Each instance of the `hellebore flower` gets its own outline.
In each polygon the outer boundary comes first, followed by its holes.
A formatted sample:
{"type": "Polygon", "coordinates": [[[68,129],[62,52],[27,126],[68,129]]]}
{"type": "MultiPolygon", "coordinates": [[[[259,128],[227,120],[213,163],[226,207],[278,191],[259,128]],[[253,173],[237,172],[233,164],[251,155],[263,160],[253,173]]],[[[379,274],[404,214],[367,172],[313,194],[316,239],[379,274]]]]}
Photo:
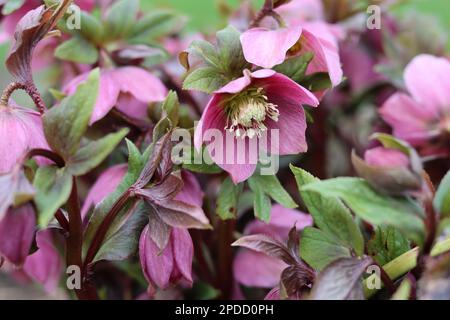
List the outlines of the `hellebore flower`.
{"type": "Polygon", "coordinates": [[[37,148],[44,149],[49,149],[44,134],[40,114],[32,110],[13,105],[6,106],[0,104],[0,134],[2,138],[0,140],[0,174],[10,172],[14,167],[22,158],[28,150],[37,148]]]}
{"type": "MultiPolygon", "coordinates": [[[[152,296],[156,288],[167,289],[170,284],[175,284],[181,281],[188,285],[192,285],[192,262],[194,250],[192,240],[189,233],[186,228],[176,227],[170,227],[161,215],[150,215],[150,222],[142,232],[139,245],[139,250],[141,263],[144,274],[149,283],[149,292],[152,296]]],[[[185,204],[201,210],[203,194],[199,184],[194,175],[184,170],[181,174],[184,183],[180,192],[173,198],[176,202],[185,204]]],[[[167,191],[169,190],[165,187],[156,189],[167,191]]],[[[157,210],[161,213],[162,209],[157,210]]],[[[164,197],[160,197],[161,201],[164,197]]]]}
{"type": "Polygon", "coordinates": [[[293,0],[275,9],[278,14],[282,16],[287,25],[293,25],[313,20],[325,20],[324,8],[321,0],[293,0]]]}
{"type": "Polygon", "coordinates": [[[338,49],[337,41],[335,37],[324,24],[312,22],[290,27],[273,30],[265,28],[254,28],[244,32],[241,36],[241,42],[245,58],[249,62],[255,65],[265,68],[271,68],[282,63],[288,58],[312,52],[314,56],[306,71],[306,75],[322,72],[328,73],[333,86],[337,86],[342,81],[343,73],[341,66],[338,49]]]}
{"type": "Polygon", "coordinates": [[[27,258],[24,265],[24,272],[34,280],[43,285],[44,289],[49,293],[53,292],[57,288],[63,268],[63,262],[59,253],[53,244],[52,231],[49,229],[39,231],[36,235],[36,241],[38,250],[27,258]]]}
{"type": "MultiPolygon", "coordinates": [[[[148,105],[153,102],[160,102],[164,100],[168,92],[162,82],[156,77],[143,69],[136,67],[129,66],[127,67],[121,67],[114,69],[102,70],[100,77],[100,86],[98,99],[93,111],[90,123],[93,124],[107,115],[114,106],[119,110],[130,117],[139,119],[146,116],[148,105]]],[[[63,90],[65,94],[70,95],[74,93],[78,85],[86,80],[89,74],[89,72],[77,77],[67,84],[63,90]]]]}
{"type": "Polygon", "coordinates": [[[409,148],[410,155],[398,149],[383,147],[376,147],[365,152],[364,160],[360,159],[354,152],[352,156],[352,161],[355,169],[359,176],[367,180],[372,187],[381,192],[393,195],[402,195],[408,192],[418,191],[421,189],[423,180],[421,175],[422,167],[420,159],[415,150],[409,148]]]}
{"type": "Polygon", "coordinates": [[[34,238],[35,226],[35,214],[33,208],[30,204],[26,204],[17,208],[10,208],[4,217],[0,221],[0,256],[4,256],[7,260],[16,266],[22,266],[22,265],[27,257],[34,238]]]}
{"type": "MultiPolygon", "coordinates": [[[[263,253],[243,248],[238,251],[233,263],[233,272],[235,279],[238,283],[247,287],[272,288],[279,284],[281,275],[288,265],[283,261],[267,255],[263,253]]],[[[271,212],[271,219],[268,225],[260,221],[254,221],[250,223],[244,231],[244,235],[259,234],[267,235],[284,243],[288,238],[289,231],[295,225],[297,230],[301,230],[308,226],[312,225],[313,221],[311,216],[293,209],[288,209],[278,205],[273,205],[271,212]]]]}
{"type": "Polygon", "coordinates": [[[392,128],[395,136],[410,143],[415,147],[424,146],[437,142],[446,142],[450,133],[450,61],[445,58],[440,58],[429,55],[419,55],[411,61],[404,71],[404,79],[406,87],[409,94],[401,93],[396,93],[387,100],[380,111],[382,117],[392,128]]]}
{"type": "Polygon", "coordinates": [[[164,290],[168,288],[170,284],[173,284],[183,280],[190,285],[192,284],[192,272],[193,244],[189,233],[186,229],[174,228],[171,231],[169,242],[162,251],[149,235],[149,225],[147,225],[141,235],[139,246],[141,265],[145,276],[151,287],[150,291],[156,287],[164,290]]]}
{"type": "Polygon", "coordinates": [[[249,150],[252,143],[264,141],[268,143],[260,147],[273,154],[288,155],[307,151],[307,145],[305,137],[306,125],[305,113],[301,105],[318,106],[319,102],[313,94],[287,77],[272,70],[261,70],[251,73],[246,70],[242,78],[236,79],[214,93],[204,112],[195,132],[194,142],[196,149],[200,151],[203,141],[207,143],[208,151],[213,161],[230,174],[234,182],[238,183],[245,180],[252,175],[256,168],[257,156],[249,150]],[[278,143],[272,139],[272,132],[275,128],[279,130],[279,140],[283,143],[278,143]],[[216,141],[208,144],[208,136],[212,133],[219,133],[220,137],[214,136],[216,141]]]}

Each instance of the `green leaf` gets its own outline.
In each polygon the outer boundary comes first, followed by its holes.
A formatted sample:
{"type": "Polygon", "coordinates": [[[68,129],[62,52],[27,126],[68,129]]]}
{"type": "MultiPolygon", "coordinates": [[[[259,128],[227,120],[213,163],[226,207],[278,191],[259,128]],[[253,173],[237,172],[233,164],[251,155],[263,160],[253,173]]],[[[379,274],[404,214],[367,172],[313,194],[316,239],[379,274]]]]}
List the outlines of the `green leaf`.
{"type": "Polygon", "coordinates": [[[270,222],[271,203],[270,199],[266,194],[261,185],[255,180],[249,179],[248,182],[251,189],[254,193],[254,211],[255,217],[265,222],[270,222]]]}
{"type": "Polygon", "coordinates": [[[62,60],[69,61],[77,63],[86,64],[92,64],[97,62],[99,55],[97,50],[95,46],[85,39],[79,36],[75,36],[69,40],[64,42],[56,48],[55,53],[56,57],[62,60]]]}
{"type": "Polygon", "coordinates": [[[357,178],[337,178],[309,184],[301,188],[301,191],[309,191],[318,193],[326,196],[339,197],[352,209],[354,213],[364,220],[376,226],[392,226],[397,228],[407,237],[419,245],[423,243],[424,235],[424,225],[422,220],[423,212],[419,206],[410,199],[402,197],[390,197],[376,193],[365,180],[357,178]]]}
{"type": "Polygon", "coordinates": [[[128,35],[132,30],[133,26],[135,23],[139,8],[139,0],[121,0],[115,2],[110,8],[107,13],[106,18],[106,35],[108,39],[115,39],[123,37],[128,35]]]}
{"type": "Polygon", "coordinates": [[[217,40],[218,54],[219,60],[223,70],[228,74],[232,76],[242,76],[242,72],[248,64],[244,56],[240,39],[240,33],[237,29],[232,26],[229,26],[224,29],[217,32],[216,36],[217,40]]]}
{"type": "Polygon", "coordinates": [[[287,208],[294,208],[298,207],[295,202],[289,194],[284,188],[281,184],[276,175],[255,175],[250,178],[254,185],[258,184],[265,194],[266,194],[275,201],[283,206],[287,208]]]}
{"type": "Polygon", "coordinates": [[[172,127],[176,127],[178,125],[179,119],[179,111],[180,105],[177,93],[174,91],[170,91],[162,105],[162,109],[165,114],[165,115],[171,122],[172,127]]]}
{"type": "Polygon", "coordinates": [[[46,138],[51,148],[62,156],[66,160],[76,153],[78,149],[83,136],[88,127],[92,112],[97,99],[99,84],[99,70],[95,69],[90,74],[86,82],[79,85],[74,95],[63,99],[60,105],[52,108],[44,114],[43,119],[44,130],[46,138]]]}
{"type": "Polygon", "coordinates": [[[85,146],[81,147],[75,155],[68,160],[67,164],[67,168],[72,175],[79,176],[87,173],[102,163],[105,159],[127,135],[130,129],[125,128],[116,133],[110,134],[97,141],[90,141],[85,146]]]}
{"type": "MultiPolygon", "coordinates": [[[[115,191],[109,195],[100,203],[96,206],[89,222],[85,235],[83,246],[84,254],[90,244],[96,231],[114,204],[124,192],[128,190],[138,179],[144,166],[148,159],[149,153],[147,152],[142,155],[134,144],[127,139],[127,144],[129,153],[128,164],[128,169],[127,173],[115,191]]],[[[107,238],[112,234],[116,233],[121,226],[121,221],[124,215],[131,208],[130,203],[128,203],[111,225],[107,238]]]]}
{"type": "Polygon", "coordinates": [[[99,251],[92,262],[95,262],[102,260],[115,261],[121,261],[126,259],[136,253],[138,247],[140,235],[143,229],[148,222],[148,213],[149,209],[143,201],[140,201],[130,208],[128,213],[126,214],[127,218],[125,222],[123,222],[121,227],[113,234],[109,235],[105,240],[99,251]]]}
{"type": "Polygon", "coordinates": [[[102,38],[104,34],[104,28],[102,24],[97,17],[94,16],[85,11],[81,11],[81,17],[80,19],[82,28],[80,30],[81,34],[87,39],[95,43],[99,43],[102,38]]]}
{"type": "Polygon", "coordinates": [[[2,11],[2,15],[6,16],[12,13],[18,9],[24,4],[25,0],[8,0],[3,6],[2,11]]]}
{"type": "Polygon", "coordinates": [[[399,231],[392,227],[378,227],[373,238],[368,242],[368,254],[374,257],[375,261],[381,265],[384,265],[393,260],[404,253],[410,250],[410,246],[409,242],[405,239],[399,231]]]}
{"type": "Polygon", "coordinates": [[[188,74],[183,83],[183,90],[196,90],[204,92],[210,94],[215,91],[222,87],[230,81],[222,74],[218,72],[216,68],[207,66],[193,70],[190,74],[188,74]]]}
{"type": "Polygon", "coordinates": [[[139,43],[152,44],[157,39],[176,32],[182,29],[185,24],[186,19],[169,10],[154,10],[144,16],[136,22],[130,34],[131,38],[130,42],[135,43],[139,43]]]}
{"type": "MultiPolygon", "coordinates": [[[[345,247],[354,249],[355,253],[360,257],[364,252],[364,240],[361,232],[354,220],[350,212],[338,198],[326,196],[320,193],[306,191],[302,190],[300,193],[303,201],[308,209],[309,212],[313,217],[315,225],[321,229],[325,233],[331,236],[345,247]]],[[[295,177],[299,190],[304,186],[312,183],[320,181],[320,180],[302,169],[291,165],[290,167],[295,177]]]]}
{"type": "Polygon", "coordinates": [[[446,217],[450,216],[450,170],[445,176],[441,182],[435,196],[434,202],[433,202],[435,210],[441,214],[441,216],[446,217]]]}
{"type": "Polygon", "coordinates": [[[274,67],[274,70],[287,76],[296,82],[299,82],[304,79],[307,68],[309,64],[312,60],[315,54],[308,52],[300,56],[288,59],[280,65],[274,67]]]}
{"type": "Polygon", "coordinates": [[[301,258],[316,270],[320,271],[335,260],[346,257],[351,257],[351,253],[349,249],[337,243],[335,238],[321,230],[314,228],[308,227],[303,230],[300,243],[300,252],[301,258]]]}
{"type": "Polygon", "coordinates": [[[226,178],[222,184],[218,195],[216,211],[220,218],[223,220],[235,219],[237,214],[238,204],[240,194],[242,191],[242,184],[235,185],[230,178],[226,178]]]}
{"type": "Polygon", "coordinates": [[[191,145],[190,152],[183,153],[183,168],[190,171],[197,173],[208,174],[217,174],[222,172],[222,169],[215,164],[211,159],[208,152],[205,152],[205,147],[202,147],[201,153],[203,156],[202,158],[195,148],[191,145]],[[196,159],[200,159],[200,161],[195,161],[196,159]]]}
{"type": "Polygon", "coordinates": [[[68,171],[64,168],[61,169],[54,166],[49,166],[45,167],[42,167],[37,170],[34,181],[34,186],[37,192],[35,197],[35,201],[39,214],[38,220],[41,228],[45,228],[52,219],[57,210],[66,203],[70,195],[72,188],[72,177],[68,171]]]}
{"type": "Polygon", "coordinates": [[[305,77],[302,80],[300,84],[309,90],[313,92],[321,91],[324,90],[328,89],[332,87],[332,84],[328,73],[316,73],[305,77]]]}

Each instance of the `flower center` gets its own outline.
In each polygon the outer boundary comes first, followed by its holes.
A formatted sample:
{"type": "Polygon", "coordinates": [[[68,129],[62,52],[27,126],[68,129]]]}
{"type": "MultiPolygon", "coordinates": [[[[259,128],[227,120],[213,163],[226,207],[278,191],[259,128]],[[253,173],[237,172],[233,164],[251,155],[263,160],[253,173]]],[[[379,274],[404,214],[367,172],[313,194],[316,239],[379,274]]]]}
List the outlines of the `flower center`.
{"type": "Polygon", "coordinates": [[[279,114],[278,106],[269,102],[267,96],[265,96],[262,88],[258,88],[256,89],[250,89],[238,95],[231,98],[225,105],[225,110],[228,117],[225,129],[239,137],[243,138],[248,137],[251,139],[256,136],[260,137],[263,132],[268,129],[264,123],[267,117],[278,122],[279,114]]]}

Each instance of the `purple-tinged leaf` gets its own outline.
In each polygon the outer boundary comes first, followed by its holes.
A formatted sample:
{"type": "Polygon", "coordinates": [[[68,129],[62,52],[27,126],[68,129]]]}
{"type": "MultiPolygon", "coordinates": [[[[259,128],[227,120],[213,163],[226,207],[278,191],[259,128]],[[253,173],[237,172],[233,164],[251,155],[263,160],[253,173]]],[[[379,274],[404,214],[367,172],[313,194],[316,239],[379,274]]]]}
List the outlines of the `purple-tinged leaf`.
{"type": "Polygon", "coordinates": [[[139,189],[135,190],[135,194],[143,198],[147,201],[158,204],[166,202],[174,199],[177,194],[182,190],[183,184],[180,173],[171,173],[164,181],[147,189],[139,189]]]}
{"type": "Polygon", "coordinates": [[[287,247],[281,242],[270,237],[266,235],[258,234],[260,235],[255,235],[245,236],[234,242],[231,246],[239,246],[259,252],[263,253],[269,256],[279,259],[283,261],[289,265],[294,265],[297,261],[296,257],[293,257],[291,253],[287,247]]]}
{"type": "Polygon", "coordinates": [[[160,217],[156,214],[150,214],[149,216],[148,231],[148,235],[158,247],[160,250],[164,250],[166,247],[168,245],[171,233],[171,227],[162,221],[160,217]]]}
{"type": "Polygon", "coordinates": [[[294,226],[290,231],[288,237],[288,242],[287,244],[288,248],[293,256],[295,257],[299,255],[299,248],[300,240],[299,233],[297,230],[296,226],[294,226]]]}
{"type": "Polygon", "coordinates": [[[190,205],[180,201],[175,200],[164,203],[152,206],[163,222],[175,228],[184,228],[188,229],[192,228],[199,229],[207,229],[211,228],[209,221],[201,207],[195,206],[190,205]]]}
{"type": "Polygon", "coordinates": [[[11,74],[16,78],[23,83],[28,83],[32,82],[31,63],[33,51],[36,46],[55,26],[59,20],[65,13],[67,9],[72,2],[72,0],[64,0],[57,8],[51,7],[46,9],[44,5],[28,12],[18,23],[14,36],[14,42],[6,61],[6,65],[11,74]]]}
{"type": "Polygon", "coordinates": [[[356,258],[344,258],[336,260],[325,268],[318,276],[311,292],[310,299],[317,300],[363,300],[364,296],[361,277],[368,267],[373,263],[371,257],[365,257],[360,259],[356,258]]]}
{"type": "Polygon", "coordinates": [[[308,286],[312,284],[315,278],[315,274],[313,270],[304,264],[298,264],[296,265],[287,267],[281,274],[281,283],[288,297],[299,298],[302,294],[304,290],[308,288],[308,286]]]}

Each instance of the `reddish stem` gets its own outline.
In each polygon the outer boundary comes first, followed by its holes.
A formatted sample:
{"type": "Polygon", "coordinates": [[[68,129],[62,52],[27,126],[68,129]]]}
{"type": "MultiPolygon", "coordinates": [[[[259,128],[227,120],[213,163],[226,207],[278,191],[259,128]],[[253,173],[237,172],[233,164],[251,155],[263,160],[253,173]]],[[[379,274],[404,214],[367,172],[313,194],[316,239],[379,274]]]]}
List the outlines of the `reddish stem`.
{"type": "Polygon", "coordinates": [[[26,84],[18,82],[12,82],[4,90],[0,99],[0,104],[5,106],[9,104],[9,100],[13,92],[17,90],[24,90],[31,98],[35,104],[39,112],[42,114],[45,112],[46,108],[42,98],[39,92],[36,87],[33,83],[26,83],[26,84]]]}
{"type": "Polygon", "coordinates": [[[61,168],[65,166],[65,162],[63,158],[57,154],[49,150],[41,149],[31,149],[27,154],[25,158],[25,159],[32,158],[38,156],[46,158],[54,162],[57,166],[61,168]]]}
{"type": "Polygon", "coordinates": [[[219,224],[218,259],[218,274],[217,272],[218,279],[218,283],[221,290],[221,299],[227,299],[230,297],[232,289],[233,277],[232,263],[233,259],[233,249],[231,245],[233,241],[233,235],[235,228],[236,220],[230,220],[226,221],[220,221],[219,224]]]}

